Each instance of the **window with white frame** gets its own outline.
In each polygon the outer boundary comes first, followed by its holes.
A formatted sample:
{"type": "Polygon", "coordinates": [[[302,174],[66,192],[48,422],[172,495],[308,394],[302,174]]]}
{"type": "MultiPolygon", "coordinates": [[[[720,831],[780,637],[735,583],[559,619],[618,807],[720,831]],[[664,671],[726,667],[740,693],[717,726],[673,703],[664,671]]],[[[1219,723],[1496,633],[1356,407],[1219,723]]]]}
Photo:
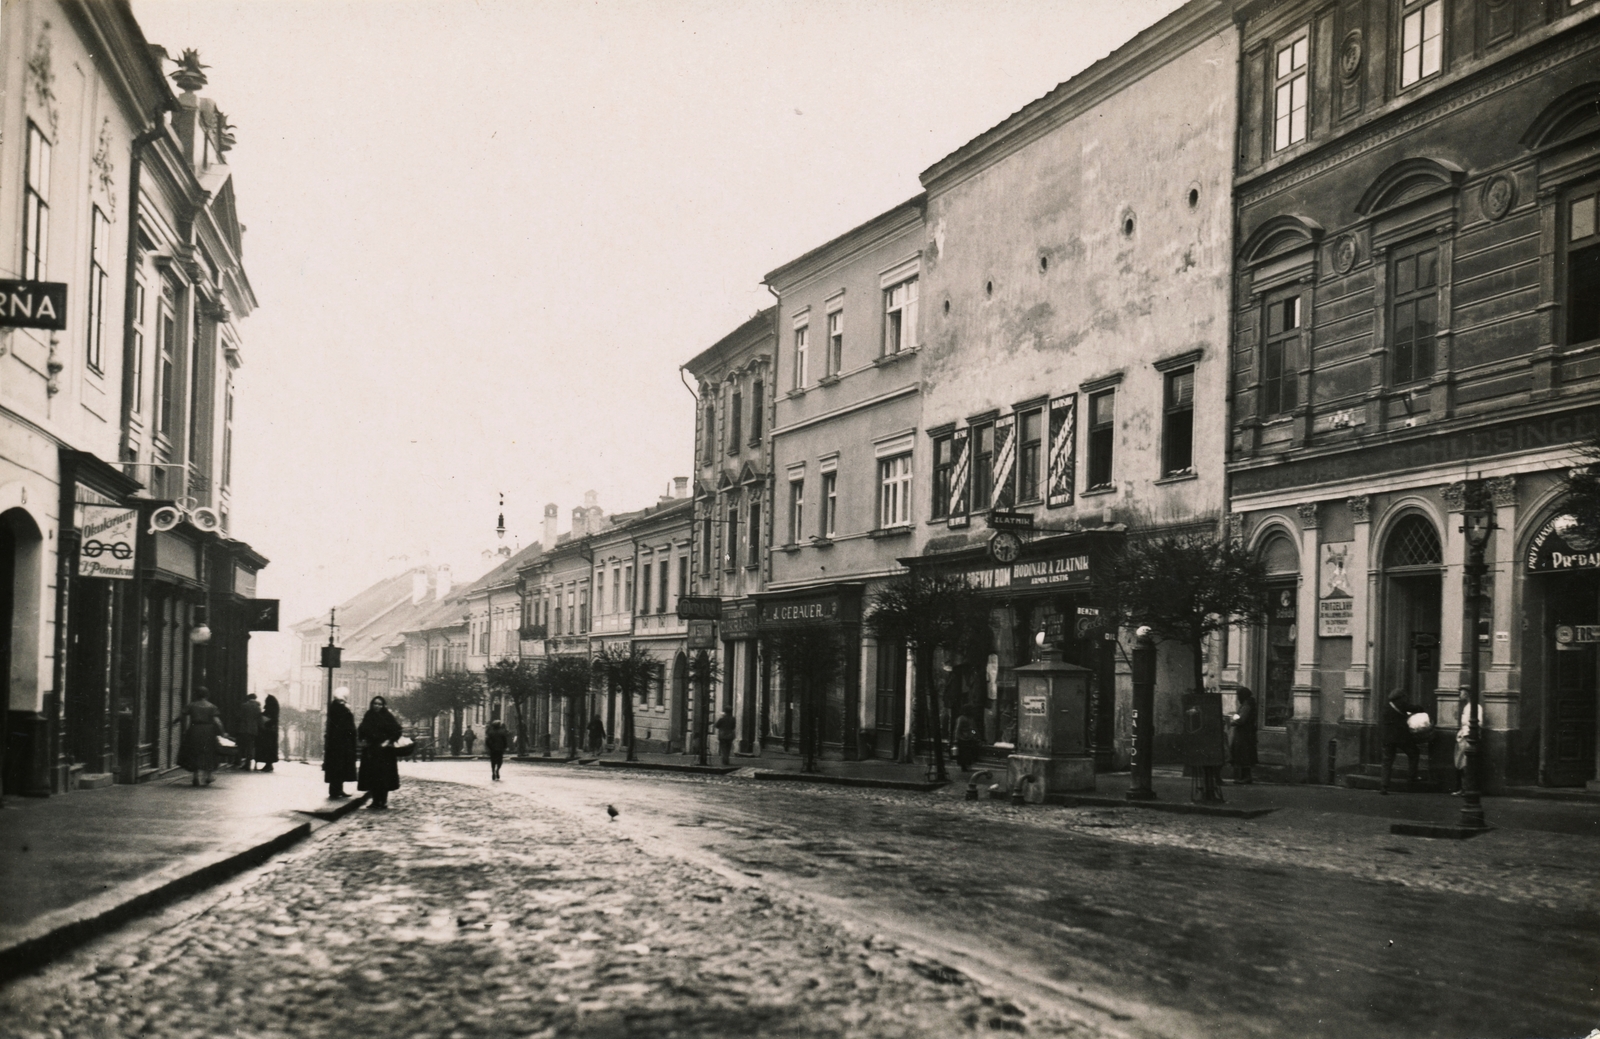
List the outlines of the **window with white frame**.
{"type": "Polygon", "coordinates": [[[749,514],[747,526],[747,567],[754,567],[760,565],[760,554],[761,504],[759,500],[752,500],[749,505],[749,514]]]}
{"type": "Polygon", "coordinates": [[[918,279],[914,277],[885,289],[885,326],[884,353],[891,355],[916,346],[918,279]]]}
{"type": "Polygon", "coordinates": [[[175,361],[178,349],[176,340],[178,323],[176,318],[177,292],[171,280],[163,278],[157,333],[159,357],[157,362],[156,399],[154,407],[157,433],[169,437],[173,434],[175,379],[175,361]]]}
{"type": "Polygon", "coordinates": [[[632,565],[624,566],[623,585],[626,600],[625,605],[626,611],[631,614],[635,608],[635,596],[632,565]]]}
{"type": "Polygon", "coordinates": [[[1301,324],[1301,297],[1297,292],[1271,299],[1266,308],[1266,323],[1260,374],[1262,418],[1271,418],[1292,413],[1297,405],[1297,377],[1301,324]]]}
{"type": "Polygon", "coordinates": [[[106,291],[109,283],[108,266],[110,262],[110,223],[100,208],[94,205],[91,214],[91,250],[89,275],[87,287],[88,305],[86,328],[86,359],[90,368],[98,373],[103,371],[105,327],[106,291]]]}
{"type": "Polygon", "coordinates": [[[730,571],[734,570],[738,564],[739,503],[736,496],[730,495],[726,505],[726,521],[724,549],[724,569],[730,571]]]}
{"type": "Polygon", "coordinates": [[[21,278],[25,280],[45,280],[48,254],[50,181],[52,145],[32,121],[28,124],[23,233],[23,263],[21,278]]]}
{"type": "Polygon", "coordinates": [[[1043,408],[1034,408],[1022,412],[1018,417],[1016,436],[1018,437],[1017,460],[1017,501],[1022,502],[1035,501],[1041,498],[1043,414],[1043,408]]]}
{"type": "Polygon", "coordinates": [[[231,463],[232,457],[235,396],[231,376],[226,380],[224,404],[223,441],[221,476],[221,483],[224,488],[231,487],[231,463]]]}
{"type": "Polygon", "coordinates": [[[1443,58],[1443,0],[1413,0],[1405,5],[1402,10],[1400,76],[1402,88],[1442,72],[1443,58]]]}
{"type": "Polygon", "coordinates": [[[658,578],[659,588],[657,613],[663,614],[667,613],[670,588],[670,554],[663,554],[658,557],[658,578]]]}
{"type": "Polygon", "coordinates": [[[789,521],[788,544],[798,544],[803,536],[804,526],[804,478],[791,478],[789,485],[789,521]]]}
{"type": "Polygon", "coordinates": [[[835,535],[838,509],[837,471],[827,471],[822,474],[821,517],[821,532],[824,537],[831,538],[835,535]]]}
{"type": "Polygon", "coordinates": [[[794,332],[794,388],[801,389],[806,387],[808,380],[808,325],[802,324],[795,327],[794,332]]]}
{"type": "Polygon", "coordinates": [[[131,411],[135,414],[142,414],[145,334],[144,333],[146,290],[143,281],[135,279],[133,290],[132,309],[133,313],[132,334],[132,371],[131,375],[132,391],[131,411]]]}
{"type": "Polygon", "coordinates": [[[1274,84],[1274,150],[1280,150],[1304,140],[1307,135],[1307,115],[1309,96],[1309,30],[1303,28],[1298,34],[1280,43],[1276,50],[1274,84]]]}
{"type": "Polygon", "coordinates": [[[842,356],[843,334],[842,322],[843,314],[842,309],[835,309],[827,314],[828,338],[825,375],[837,376],[842,369],[842,356]]]}
{"type": "Polygon", "coordinates": [[[911,484],[912,476],[911,455],[905,454],[889,458],[880,459],[878,464],[880,492],[879,507],[879,528],[889,528],[909,525],[911,521],[911,484]]]}

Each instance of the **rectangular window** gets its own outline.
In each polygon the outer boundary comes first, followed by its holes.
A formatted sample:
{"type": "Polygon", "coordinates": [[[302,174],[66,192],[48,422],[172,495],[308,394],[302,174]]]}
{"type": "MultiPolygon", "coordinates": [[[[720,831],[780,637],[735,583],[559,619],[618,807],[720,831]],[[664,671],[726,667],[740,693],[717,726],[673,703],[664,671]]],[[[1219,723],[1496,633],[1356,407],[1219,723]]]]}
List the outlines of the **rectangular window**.
{"type": "Polygon", "coordinates": [[[658,571],[658,580],[659,586],[657,604],[657,612],[664,615],[667,611],[670,594],[670,578],[671,574],[668,556],[664,556],[659,560],[658,571]]]}
{"type": "Polygon", "coordinates": [[[747,532],[747,566],[754,567],[760,565],[760,552],[761,506],[758,501],[750,503],[747,532]]]}
{"type": "Polygon", "coordinates": [[[758,379],[753,382],[751,393],[751,409],[750,438],[752,446],[759,443],[763,435],[764,381],[758,379]]]}
{"type": "Polygon", "coordinates": [[[1113,479],[1113,458],[1115,406],[1115,390],[1106,390],[1089,396],[1088,450],[1088,487],[1092,489],[1110,487],[1113,479]]]}
{"type": "Polygon", "coordinates": [[[87,286],[88,303],[86,353],[88,366],[96,372],[102,372],[105,328],[106,291],[109,283],[108,268],[110,261],[110,223],[99,207],[94,206],[91,215],[91,251],[89,275],[87,286]]]}
{"type": "Polygon", "coordinates": [[[48,254],[50,181],[52,145],[32,121],[28,123],[23,232],[23,263],[21,275],[22,280],[45,280],[48,254]]]}
{"type": "Polygon", "coordinates": [[[650,600],[652,589],[653,563],[647,562],[642,564],[640,585],[641,589],[641,614],[648,614],[650,610],[650,600]]]}
{"type": "Polygon", "coordinates": [[[1584,188],[1581,195],[1569,198],[1567,213],[1568,220],[1566,318],[1566,342],[1572,345],[1600,339],[1600,232],[1597,222],[1597,193],[1592,183],[1584,188]]]}
{"type": "Polygon", "coordinates": [[[738,531],[739,523],[737,502],[731,498],[727,503],[726,520],[726,528],[724,548],[724,566],[726,570],[732,570],[736,568],[738,561],[738,531]]]}
{"type": "Polygon", "coordinates": [[[225,388],[224,409],[223,442],[221,481],[224,488],[231,487],[231,462],[233,438],[234,394],[230,377],[225,388]]]}
{"type": "Polygon", "coordinates": [[[689,559],[686,553],[678,556],[678,584],[677,593],[680,598],[689,593],[689,559]]]}
{"type": "Polygon", "coordinates": [[[1266,331],[1262,354],[1260,379],[1262,399],[1262,416],[1268,418],[1293,412],[1297,404],[1297,369],[1301,323],[1301,299],[1299,294],[1271,301],[1267,306],[1266,331]]]}
{"type": "Polygon", "coordinates": [[[973,428],[972,443],[973,458],[972,465],[972,501],[974,510],[982,512],[988,509],[992,500],[993,482],[994,432],[992,424],[985,424],[973,428]]]}
{"type": "Polygon", "coordinates": [[[728,429],[728,453],[733,454],[738,453],[742,434],[742,393],[735,387],[731,392],[729,408],[728,429]]]}
{"type": "Polygon", "coordinates": [[[701,574],[708,576],[712,573],[713,529],[715,520],[709,505],[701,521],[701,574]]]}
{"type": "Polygon", "coordinates": [[[806,387],[808,379],[808,325],[802,325],[794,329],[794,344],[795,348],[794,369],[794,387],[799,390],[806,387]]]}
{"type": "Polygon", "coordinates": [[[887,289],[884,294],[886,319],[885,326],[884,354],[893,354],[916,347],[916,332],[918,289],[918,280],[914,278],[887,289]]]}
{"type": "Polygon", "coordinates": [[[821,534],[827,538],[832,538],[836,532],[837,508],[837,471],[832,471],[822,474],[822,501],[821,534]]]}
{"type": "Polygon", "coordinates": [[[715,407],[713,403],[708,402],[704,409],[703,420],[704,424],[703,429],[704,459],[706,464],[714,464],[716,456],[715,407]]]}
{"type": "Polygon", "coordinates": [[[1402,19],[1401,86],[1408,86],[1438,73],[1442,70],[1443,36],[1443,0],[1427,0],[1427,2],[1407,4],[1402,19]]]}
{"type": "Polygon", "coordinates": [[[835,310],[827,314],[828,336],[826,367],[826,375],[837,376],[842,369],[842,346],[843,342],[842,321],[842,310],[835,310]]]}
{"type": "Polygon", "coordinates": [[[1163,429],[1163,476],[1169,476],[1187,473],[1193,470],[1192,444],[1194,399],[1194,368],[1189,367],[1167,373],[1165,377],[1163,429]]]}
{"type": "MultiPolygon", "coordinates": [[[[605,573],[603,568],[596,571],[595,580],[595,613],[598,618],[605,613],[605,573]]],[[[616,608],[613,600],[613,610],[616,608]]]]}
{"type": "Polygon", "coordinates": [[[590,629],[589,612],[588,589],[586,587],[579,590],[579,632],[586,632],[590,629]]]}
{"type": "Polygon", "coordinates": [[[933,448],[933,469],[931,511],[931,518],[939,519],[947,517],[951,505],[954,456],[953,434],[945,434],[934,439],[933,448]]]}
{"type": "Polygon", "coordinates": [[[146,289],[142,281],[135,280],[132,305],[133,313],[132,355],[132,396],[131,408],[134,414],[142,413],[143,392],[144,356],[145,339],[144,332],[146,289]]]}
{"type": "Polygon", "coordinates": [[[170,281],[164,280],[157,333],[159,350],[155,409],[157,420],[157,432],[168,437],[172,436],[175,405],[173,398],[175,386],[175,359],[177,352],[176,332],[178,325],[175,313],[176,293],[170,281]]]}
{"type": "Polygon", "coordinates": [[[1274,150],[1280,150],[1307,138],[1308,79],[1309,31],[1303,31],[1298,37],[1281,44],[1276,53],[1274,117],[1274,150]]]}
{"type": "Polygon", "coordinates": [[[910,454],[879,460],[880,497],[879,520],[880,529],[910,525],[910,501],[912,470],[910,454]]]}
{"type": "Polygon", "coordinates": [[[789,521],[788,544],[798,544],[803,536],[804,526],[804,479],[790,480],[789,489],[789,521]]]}
{"type": "Polygon", "coordinates": [[[1399,255],[1394,262],[1392,287],[1391,382],[1397,385],[1426,379],[1434,375],[1438,295],[1438,248],[1425,248],[1399,255]]]}
{"type": "Polygon", "coordinates": [[[563,613],[560,601],[560,593],[557,591],[554,612],[553,634],[558,636],[563,633],[563,613]]]}
{"type": "Polygon", "coordinates": [[[1017,456],[1018,488],[1018,500],[1024,502],[1040,500],[1043,416],[1040,408],[1022,413],[1018,422],[1018,452],[1017,456]]]}

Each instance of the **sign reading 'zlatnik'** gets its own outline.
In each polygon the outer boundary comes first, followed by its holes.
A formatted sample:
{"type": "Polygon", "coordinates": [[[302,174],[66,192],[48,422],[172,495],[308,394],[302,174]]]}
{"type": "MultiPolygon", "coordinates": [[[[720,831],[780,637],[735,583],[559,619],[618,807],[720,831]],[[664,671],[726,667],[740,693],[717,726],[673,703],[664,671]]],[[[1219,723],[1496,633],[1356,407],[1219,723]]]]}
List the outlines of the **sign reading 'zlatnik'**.
{"type": "Polygon", "coordinates": [[[68,284],[33,281],[0,280],[0,327],[41,329],[59,331],[66,330],[68,284]]]}

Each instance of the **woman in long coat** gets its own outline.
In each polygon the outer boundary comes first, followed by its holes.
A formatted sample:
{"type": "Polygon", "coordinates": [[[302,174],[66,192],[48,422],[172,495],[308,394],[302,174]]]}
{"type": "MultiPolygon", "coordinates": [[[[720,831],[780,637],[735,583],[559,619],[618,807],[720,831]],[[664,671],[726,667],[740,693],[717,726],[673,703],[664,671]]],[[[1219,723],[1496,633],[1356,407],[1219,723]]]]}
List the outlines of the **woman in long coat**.
{"type": "Polygon", "coordinates": [[[196,687],[194,699],[184,707],[183,713],[187,726],[183,734],[178,761],[179,766],[193,772],[193,786],[212,783],[219,756],[218,737],[225,735],[218,708],[209,701],[206,687],[196,687]]]}
{"type": "Polygon", "coordinates": [[[343,783],[357,780],[357,735],[354,717],[347,704],[348,689],[342,687],[336,689],[329,703],[325,729],[323,769],[331,798],[345,798],[343,783]]]}
{"type": "Polygon", "coordinates": [[[395,742],[402,737],[403,731],[399,722],[387,708],[385,698],[374,697],[357,730],[362,749],[357,789],[372,791],[371,809],[383,809],[387,807],[388,792],[399,788],[395,742]]]}
{"type": "Polygon", "coordinates": [[[278,748],[280,704],[274,695],[268,694],[262,708],[262,718],[260,730],[257,739],[257,759],[263,766],[262,771],[271,772],[274,764],[279,758],[278,748]]]}
{"type": "Polygon", "coordinates": [[[1258,740],[1257,701],[1249,687],[1239,686],[1236,691],[1236,712],[1231,721],[1233,733],[1230,755],[1230,760],[1236,771],[1236,782],[1243,784],[1253,783],[1252,769],[1258,762],[1257,744],[1258,740]]]}

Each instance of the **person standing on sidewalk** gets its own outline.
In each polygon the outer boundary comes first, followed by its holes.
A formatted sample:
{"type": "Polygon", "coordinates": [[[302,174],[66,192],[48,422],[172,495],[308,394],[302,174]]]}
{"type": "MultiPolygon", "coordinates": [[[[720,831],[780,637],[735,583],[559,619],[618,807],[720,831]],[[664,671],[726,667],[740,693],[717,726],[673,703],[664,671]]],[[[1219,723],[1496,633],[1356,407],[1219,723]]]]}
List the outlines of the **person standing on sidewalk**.
{"type": "Polygon", "coordinates": [[[344,783],[357,780],[357,732],[354,717],[348,706],[348,688],[342,687],[336,689],[329,704],[325,730],[323,770],[331,798],[342,798],[347,796],[343,788],[344,783]]]}
{"type": "Polygon", "coordinates": [[[256,740],[261,728],[262,710],[254,692],[248,693],[242,709],[242,714],[237,735],[239,766],[244,771],[252,771],[256,753],[256,740]]]}
{"type": "Polygon", "coordinates": [[[1238,686],[1236,692],[1236,713],[1231,717],[1232,741],[1230,749],[1230,761],[1236,772],[1236,782],[1242,784],[1253,784],[1252,769],[1258,762],[1257,702],[1254,694],[1248,687],[1238,686]]]}
{"type": "MultiPolygon", "coordinates": [[[[1467,751],[1471,728],[1468,693],[1462,690],[1458,699],[1458,716],[1460,720],[1457,732],[1454,753],[1454,766],[1456,774],[1456,789],[1452,792],[1452,796],[1461,796],[1464,789],[1465,771],[1468,765],[1468,755],[1467,751]]],[[[1480,732],[1483,724],[1482,703],[1477,706],[1476,719],[1480,732]]]]}
{"type": "Polygon", "coordinates": [[[977,759],[979,743],[976,728],[970,716],[963,711],[957,719],[953,736],[957,763],[964,774],[970,772],[977,759]]]}
{"type": "Polygon", "coordinates": [[[722,766],[727,766],[731,764],[731,755],[737,723],[730,708],[725,710],[715,723],[722,766]]]}
{"type": "Polygon", "coordinates": [[[601,753],[604,746],[606,736],[605,727],[599,715],[595,714],[589,724],[587,733],[591,755],[597,756],[601,753]]]}
{"type": "Polygon", "coordinates": [[[509,743],[510,735],[508,727],[496,716],[491,721],[486,731],[484,741],[491,765],[492,780],[499,780],[504,755],[509,743]]]}
{"type": "Polygon", "coordinates": [[[388,709],[384,696],[373,697],[358,729],[361,748],[358,789],[372,792],[371,809],[387,809],[388,793],[399,788],[396,743],[404,734],[400,723],[388,709]]]}
{"type": "Polygon", "coordinates": [[[1403,753],[1407,757],[1408,767],[1407,789],[1413,787],[1417,782],[1420,763],[1415,737],[1408,724],[1410,711],[1406,703],[1406,694],[1403,688],[1395,688],[1389,695],[1381,714],[1380,729],[1384,757],[1379,794],[1388,794],[1393,765],[1397,754],[1403,753]]]}
{"type": "Polygon", "coordinates": [[[463,744],[463,735],[458,731],[453,731],[449,739],[450,750],[453,757],[460,757],[463,744]]]}
{"type": "Polygon", "coordinates": [[[273,772],[275,763],[279,758],[278,748],[280,704],[274,695],[268,694],[262,708],[262,719],[261,730],[257,738],[256,752],[265,772],[273,772]]]}
{"type": "Polygon", "coordinates": [[[478,738],[473,728],[469,725],[463,735],[463,739],[466,755],[470,757],[473,753],[473,747],[478,738]]]}
{"type": "Polygon", "coordinates": [[[178,761],[179,766],[192,772],[192,785],[212,784],[219,756],[218,738],[227,735],[221,722],[219,709],[210,701],[207,687],[200,686],[195,688],[195,698],[184,707],[182,714],[187,723],[182,739],[178,761]]]}

